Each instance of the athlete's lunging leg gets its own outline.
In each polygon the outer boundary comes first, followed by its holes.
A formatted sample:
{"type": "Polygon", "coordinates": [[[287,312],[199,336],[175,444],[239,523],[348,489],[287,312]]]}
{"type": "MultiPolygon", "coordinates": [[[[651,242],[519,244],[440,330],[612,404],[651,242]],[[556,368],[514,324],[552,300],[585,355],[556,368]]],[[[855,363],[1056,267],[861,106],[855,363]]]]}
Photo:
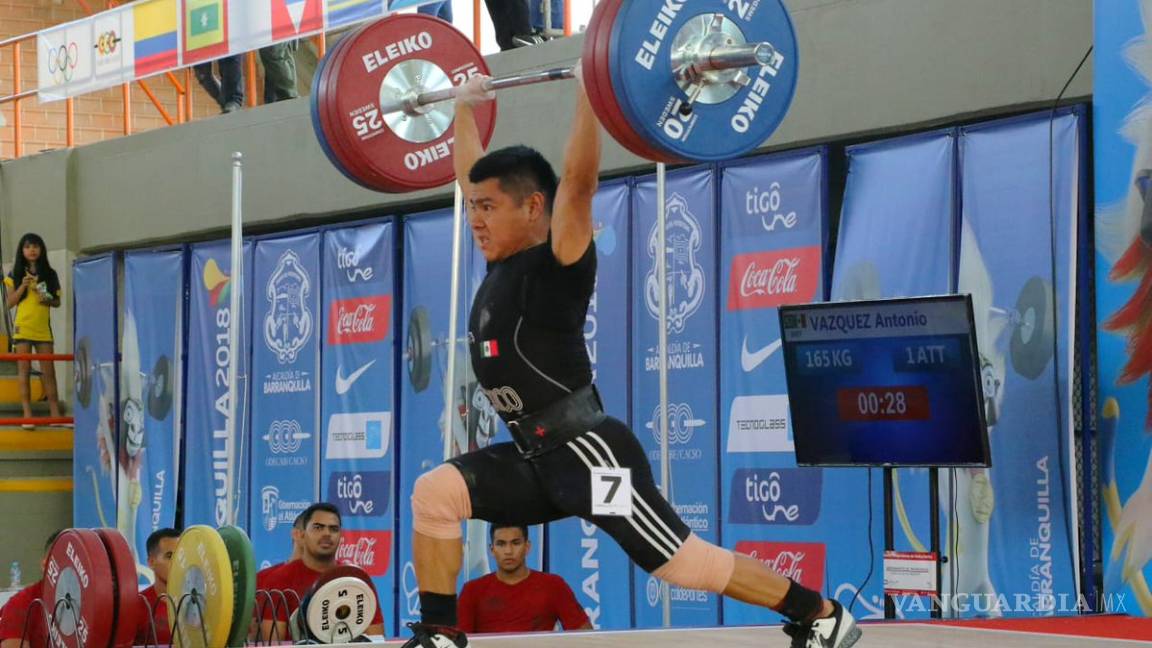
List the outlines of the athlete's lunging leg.
{"type": "Polygon", "coordinates": [[[476,376],[516,440],[459,456],[418,478],[412,495],[414,565],[420,592],[423,623],[412,625],[415,636],[405,645],[443,648],[445,640],[463,647],[467,639],[456,629],[456,585],[462,554],[461,521],[474,518],[495,522],[534,525],[575,515],[588,519],[607,531],[644,570],[675,585],[714,592],[780,612],[794,622],[785,627],[795,646],[848,648],[861,634],[852,616],[837,603],[780,575],[754,559],[710,544],[692,533],[655,487],[648,461],[637,439],[623,423],[605,415],[594,387],[582,333],[595,279],[596,257],[592,239],[592,201],[598,182],[600,152],[599,126],[581,85],[567,145],[561,181],[541,154],[527,147],[510,147],[485,155],[471,106],[490,99],[477,77],[461,87],[456,103],[454,166],[465,198],[474,240],[490,265],[469,316],[470,355],[476,376]],[[592,468],[630,468],[631,516],[594,515],[591,496],[592,468]]]}

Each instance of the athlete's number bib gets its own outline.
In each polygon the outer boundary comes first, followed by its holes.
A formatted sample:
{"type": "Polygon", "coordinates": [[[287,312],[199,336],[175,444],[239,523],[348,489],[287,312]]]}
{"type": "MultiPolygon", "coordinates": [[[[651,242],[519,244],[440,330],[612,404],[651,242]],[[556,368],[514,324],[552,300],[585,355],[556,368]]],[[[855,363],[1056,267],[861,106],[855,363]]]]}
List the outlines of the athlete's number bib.
{"type": "Polygon", "coordinates": [[[630,468],[591,467],[592,515],[630,517],[632,513],[632,499],[631,472],[630,468]]]}

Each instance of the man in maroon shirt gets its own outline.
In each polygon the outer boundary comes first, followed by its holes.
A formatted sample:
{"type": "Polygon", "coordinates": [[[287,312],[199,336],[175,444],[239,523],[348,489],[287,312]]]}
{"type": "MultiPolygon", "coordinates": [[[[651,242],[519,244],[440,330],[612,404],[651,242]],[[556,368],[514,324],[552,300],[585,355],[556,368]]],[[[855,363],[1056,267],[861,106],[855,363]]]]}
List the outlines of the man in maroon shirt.
{"type": "Polygon", "coordinates": [[[526,556],[531,547],[526,527],[492,524],[490,529],[491,551],[497,565],[497,571],[465,583],[458,604],[458,628],[468,633],[499,633],[553,631],[558,620],[565,630],[583,630],[592,628],[589,618],[564,580],[559,576],[530,570],[525,563],[526,556]]]}
{"type": "Polygon", "coordinates": [[[155,575],[155,583],[140,593],[135,641],[136,645],[163,645],[171,643],[171,635],[169,627],[166,601],[159,598],[166,593],[171,561],[177,548],[180,532],[171,528],[161,528],[150,534],[146,541],[147,563],[155,575]],[[152,623],[149,622],[149,609],[155,628],[155,640],[151,636],[152,623]]]}
{"type": "MultiPolygon", "coordinates": [[[[32,606],[33,601],[42,597],[42,580],[38,580],[14,595],[0,610],[0,648],[42,648],[47,646],[48,639],[45,618],[40,606],[32,606]],[[27,641],[23,641],[26,618],[28,622],[27,641]]],[[[60,532],[60,530],[50,535],[45,545],[45,553],[41,563],[41,573],[44,569],[48,551],[60,532]]]]}
{"type": "MultiPolygon", "coordinates": [[[[287,619],[299,604],[298,597],[302,597],[321,575],[337,566],[336,555],[341,540],[341,517],[338,509],[332,504],[321,502],[309,506],[301,516],[304,530],[299,536],[300,558],[265,570],[258,587],[262,589],[292,591],[296,596],[287,596],[288,610],[282,609],[274,616],[270,606],[265,607],[258,637],[266,640],[273,636],[287,639],[287,619]],[[272,635],[274,622],[276,635],[272,635]]],[[[383,635],[383,621],[379,604],[372,622],[366,634],[383,635]]]]}

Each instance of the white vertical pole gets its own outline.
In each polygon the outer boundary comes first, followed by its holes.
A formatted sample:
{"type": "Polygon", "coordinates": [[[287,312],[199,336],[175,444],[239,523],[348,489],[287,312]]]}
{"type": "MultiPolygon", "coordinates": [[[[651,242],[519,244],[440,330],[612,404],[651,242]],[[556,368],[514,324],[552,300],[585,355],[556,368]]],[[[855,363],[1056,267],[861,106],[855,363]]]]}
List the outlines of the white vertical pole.
{"type": "Polygon", "coordinates": [[[236,482],[236,451],[240,440],[237,433],[240,410],[238,405],[239,391],[237,381],[240,351],[241,299],[244,284],[243,275],[242,238],[242,154],[235,151],[232,155],[231,285],[229,310],[229,331],[228,404],[229,410],[226,447],[227,461],[226,480],[228,515],[228,525],[235,525],[238,509],[236,482]]]}
{"type": "Polygon", "coordinates": [[[443,433],[443,460],[451,458],[452,433],[456,415],[454,408],[455,383],[455,364],[457,344],[457,324],[459,305],[459,282],[461,259],[463,212],[462,207],[463,198],[461,185],[457,182],[455,186],[454,201],[453,235],[451,269],[451,293],[450,302],[447,365],[444,388],[445,392],[445,407],[443,419],[445,423],[443,433]]]}
{"type": "MultiPolygon", "coordinates": [[[[669,403],[668,386],[667,337],[667,295],[668,291],[667,274],[666,212],[666,169],[664,163],[657,163],[656,174],[657,237],[659,299],[658,338],[659,373],[659,417],[661,470],[661,493],[671,504],[671,486],[668,419],[669,403]]],[[[668,627],[671,623],[670,588],[668,582],[661,582],[663,626],[668,627]]]]}

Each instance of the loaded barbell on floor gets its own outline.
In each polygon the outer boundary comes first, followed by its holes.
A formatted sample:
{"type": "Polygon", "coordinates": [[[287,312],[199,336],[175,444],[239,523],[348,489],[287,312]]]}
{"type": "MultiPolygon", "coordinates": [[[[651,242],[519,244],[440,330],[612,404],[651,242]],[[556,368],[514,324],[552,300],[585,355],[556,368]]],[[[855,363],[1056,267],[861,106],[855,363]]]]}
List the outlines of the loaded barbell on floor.
{"type": "MultiPolygon", "coordinates": [[[[709,161],[735,158],[761,145],[783,120],[795,88],[797,65],[795,36],[787,12],[779,1],[708,3],[707,8],[694,11],[693,0],[671,6],[660,0],[604,0],[594,10],[579,64],[590,103],[601,123],[621,145],[640,156],[660,162],[709,161]]],[[[314,77],[311,105],[314,130],[326,155],[347,178],[376,191],[401,192],[440,186],[455,178],[451,160],[455,89],[472,77],[490,73],[482,56],[469,40],[447,23],[424,15],[393,15],[359,28],[328,52],[314,77]]],[[[574,77],[577,67],[573,66],[491,79],[484,86],[492,91],[574,77]]],[[[495,123],[496,105],[484,102],[473,110],[482,141],[487,146],[495,123]]]]}

